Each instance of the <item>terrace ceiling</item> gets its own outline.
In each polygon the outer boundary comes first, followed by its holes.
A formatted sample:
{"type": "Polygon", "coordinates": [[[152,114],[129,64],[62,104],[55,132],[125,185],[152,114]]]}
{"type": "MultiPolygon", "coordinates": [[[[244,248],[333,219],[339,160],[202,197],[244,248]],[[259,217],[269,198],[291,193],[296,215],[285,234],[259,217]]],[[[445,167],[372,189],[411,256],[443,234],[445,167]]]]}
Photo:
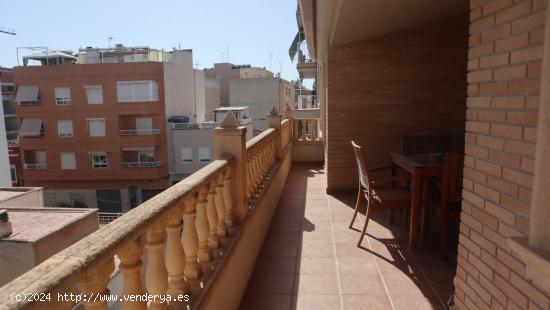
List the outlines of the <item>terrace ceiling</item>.
{"type": "Polygon", "coordinates": [[[334,14],[329,44],[331,46],[339,46],[365,40],[431,21],[457,15],[468,11],[468,0],[382,0],[337,0],[336,7],[333,12],[318,12],[322,13],[334,14]]]}

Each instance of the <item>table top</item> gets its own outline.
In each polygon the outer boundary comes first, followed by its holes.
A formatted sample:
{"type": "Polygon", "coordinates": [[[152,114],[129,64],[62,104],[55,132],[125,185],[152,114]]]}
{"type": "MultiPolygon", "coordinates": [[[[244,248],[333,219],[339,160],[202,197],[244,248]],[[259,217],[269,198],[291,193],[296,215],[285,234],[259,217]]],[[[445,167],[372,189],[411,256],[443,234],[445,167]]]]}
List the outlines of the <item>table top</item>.
{"type": "Polygon", "coordinates": [[[391,153],[390,155],[394,164],[400,167],[409,172],[411,172],[416,169],[427,169],[431,170],[438,171],[442,170],[443,165],[442,161],[437,160],[442,158],[443,154],[440,155],[438,154],[419,153],[415,154],[391,153]]]}

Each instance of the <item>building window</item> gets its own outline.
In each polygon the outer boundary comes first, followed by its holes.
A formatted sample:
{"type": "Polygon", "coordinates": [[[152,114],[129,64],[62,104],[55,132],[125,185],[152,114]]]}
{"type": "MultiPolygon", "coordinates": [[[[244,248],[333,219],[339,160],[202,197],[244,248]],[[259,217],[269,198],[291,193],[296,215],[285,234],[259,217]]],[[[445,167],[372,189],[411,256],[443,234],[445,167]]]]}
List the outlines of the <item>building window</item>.
{"type": "Polygon", "coordinates": [[[92,168],[97,169],[99,169],[108,168],[107,155],[105,154],[92,154],[91,157],[92,164],[92,168]]]}
{"type": "Polygon", "coordinates": [[[14,165],[10,165],[10,169],[11,179],[12,183],[17,183],[17,173],[16,166],[14,165]]]}
{"type": "Polygon", "coordinates": [[[87,119],[88,123],[89,132],[91,137],[101,137],[105,136],[105,119],[103,118],[98,118],[96,119],[87,119]]]}
{"type": "Polygon", "coordinates": [[[154,151],[146,150],[148,151],[139,151],[138,154],[139,158],[139,162],[146,163],[154,162],[155,161],[154,156],[154,151]]]}
{"type": "Polygon", "coordinates": [[[69,152],[63,152],[65,153],[60,153],[60,157],[61,167],[62,170],[72,170],[76,169],[76,162],[75,153],[69,152]]]}
{"type": "Polygon", "coordinates": [[[60,137],[73,137],[73,124],[71,120],[59,120],[57,121],[58,135],[60,137]]]}
{"type": "Polygon", "coordinates": [[[86,91],[87,98],[88,104],[103,104],[103,93],[102,86],[100,85],[86,85],[84,87],[86,91]]]}
{"type": "Polygon", "coordinates": [[[193,159],[192,148],[188,147],[182,147],[181,150],[181,159],[182,163],[192,163],[193,161],[193,159]]]}
{"type": "Polygon", "coordinates": [[[141,102],[158,101],[158,87],[156,82],[151,80],[147,81],[117,81],[117,96],[118,102],[141,102]]]}
{"type": "Polygon", "coordinates": [[[56,194],[54,193],[44,193],[43,196],[44,202],[44,206],[47,207],[55,207],[56,205],[56,194]]]}
{"type": "Polygon", "coordinates": [[[211,155],[210,148],[208,147],[200,147],[198,148],[199,156],[199,161],[202,162],[210,162],[211,160],[211,155]]]}
{"type": "Polygon", "coordinates": [[[55,89],[55,96],[56,104],[59,105],[67,105],[71,104],[70,89],[69,87],[58,87],[56,88],[55,89]]]}

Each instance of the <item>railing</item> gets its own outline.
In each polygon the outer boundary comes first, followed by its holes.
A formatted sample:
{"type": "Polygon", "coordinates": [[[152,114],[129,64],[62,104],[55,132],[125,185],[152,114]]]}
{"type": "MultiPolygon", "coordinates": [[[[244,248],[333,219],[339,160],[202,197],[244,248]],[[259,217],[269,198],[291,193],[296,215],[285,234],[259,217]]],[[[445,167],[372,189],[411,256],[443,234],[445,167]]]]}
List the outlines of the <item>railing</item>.
{"type": "MultiPolygon", "coordinates": [[[[76,306],[75,301],[59,299],[57,294],[75,293],[79,296],[97,296],[80,302],[85,309],[106,309],[110,292],[107,287],[112,277],[120,277],[122,282],[122,292],[114,292],[121,309],[170,308],[196,309],[207,303],[206,309],[220,308],[219,297],[232,304],[227,308],[238,308],[238,297],[227,297],[227,287],[246,287],[246,279],[235,275],[252,273],[253,264],[245,263],[255,259],[261,245],[252,243],[263,230],[257,228],[270,222],[276,202],[269,199],[262,200],[265,191],[279,195],[290,166],[289,156],[293,140],[292,120],[280,121],[280,115],[274,114],[269,123],[271,128],[245,143],[245,131],[237,128],[238,124],[228,124],[213,133],[230,144],[221,142],[219,146],[226,145],[235,155],[225,152],[208,165],[137,207],[123,214],[99,214],[100,221],[112,222],[48,259],[21,276],[2,287],[0,291],[0,308],[17,309],[70,308],[76,306]],[[32,299],[13,299],[12,296],[28,296],[28,292],[35,296],[51,296],[51,301],[37,302],[32,299]],[[173,302],[177,298],[181,298],[184,294],[191,294],[191,302],[173,302]],[[263,208],[263,212],[249,213],[251,206],[263,208]],[[166,305],[165,299],[151,299],[152,296],[170,297],[171,301],[166,305]],[[241,132],[241,137],[236,138],[234,132],[241,132]],[[273,120],[278,117],[280,125],[273,120]],[[147,259],[142,261],[145,252],[147,259]],[[113,273],[116,267],[120,272],[113,273]]],[[[243,294],[243,290],[237,289],[236,294],[243,294]]]]}
{"type": "Polygon", "coordinates": [[[24,101],[17,103],[21,106],[37,106],[41,104],[41,101],[39,100],[35,101],[24,101]]]}
{"type": "Polygon", "coordinates": [[[160,134],[160,129],[122,129],[118,131],[121,136],[133,136],[152,135],[156,135],[160,134]]]}
{"type": "Polygon", "coordinates": [[[123,162],[122,164],[123,168],[151,168],[160,167],[161,165],[161,161],[155,161],[151,162],[123,162]]]}
{"type": "MultiPolygon", "coordinates": [[[[109,291],[106,287],[115,268],[115,255],[119,259],[123,285],[122,294],[127,297],[144,296],[143,282],[149,296],[180,298],[187,292],[196,297],[206,290],[216,265],[227,252],[224,248],[229,237],[236,234],[233,225],[232,169],[235,157],[226,153],[202,169],[147,201],[52,257],[3,287],[0,293],[0,308],[7,307],[12,309],[29,308],[40,309],[45,308],[68,309],[75,303],[58,299],[59,294],[76,291],[84,296],[96,296],[96,298],[82,301],[85,309],[106,309],[109,291]],[[51,296],[51,302],[37,302],[32,299],[10,299],[10,296],[25,296],[30,291],[39,296],[51,296]],[[146,262],[140,261],[144,250],[147,254],[146,262]],[[141,280],[142,268],[145,279],[141,280]]],[[[147,298],[126,299],[119,296],[121,309],[143,309],[147,307],[147,298]]],[[[156,298],[149,301],[149,308],[163,308],[167,306],[164,299],[156,298]]],[[[171,307],[178,306],[173,300],[169,303],[171,307]]],[[[179,302],[179,307],[186,307],[179,302]]]]}
{"type": "Polygon", "coordinates": [[[24,165],[24,169],[29,170],[38,170],[47,169],[47,164],[41,163],[25,163],[24,165]]]}
{"type": "Polygon", "coordinates": [[[321,143],[321,138],[319,134],[319,119],[294,119],[294,139],[299,142],[304,143],[321,143]]]}
{"type": "MultiPolygon", "coordinates": [[[[218,127],[220,123],[218,122],[204,122],[202,123],[172,123],[172,129],[179,130],[197,129],[212,128],[218,127]]],[[[250,119],[242,119],[238,121],[241,126],[246,125],[252,122],[252,120],[250,119]]]]}
{"type": "Polygon", "coordinates": [[[98,212],[98,220],[100,224],[108,224],[112,222],[117,219],[125,213],[116,213],[102,212],[98,212]]]}
{"type": "Polygon", "coordinates": [[[247,181],[247,189],[246,194],[249,205],[257,198],[258,194],[262,189],[263,183],[267,176],[276,159],[276,148],[275,139],[278,138],[275,129],[269,128],[253,138],[246,143],[246,155],[247,161],[246,165],[247,181]]]}

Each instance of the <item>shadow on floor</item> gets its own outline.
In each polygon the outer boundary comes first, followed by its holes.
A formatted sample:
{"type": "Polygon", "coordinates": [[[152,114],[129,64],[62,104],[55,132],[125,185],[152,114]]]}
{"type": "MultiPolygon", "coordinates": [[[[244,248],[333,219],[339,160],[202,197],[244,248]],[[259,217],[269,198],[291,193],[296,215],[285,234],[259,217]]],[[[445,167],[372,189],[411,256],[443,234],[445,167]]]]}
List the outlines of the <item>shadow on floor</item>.
{"type": "Polygon", "coordinates": [[[332,196],[325,193],[326,179],[320,165],[293,164],[275,215],[273,219],[241,305],[241,309],[442,309],[452,291],[453,264],[443,262],[437,247],[428,246],[420,252],[410,253],[407,246],[407,232],[403,225],[404,219],[395,218],[397,225],[389,225],[385,212],[376,212],[370,221],[366,236],[361,247],[356,246],[365,216],[360,216],[353,229],[348,228],[355,203],[355,193],[346,193],[332,196]]]}

